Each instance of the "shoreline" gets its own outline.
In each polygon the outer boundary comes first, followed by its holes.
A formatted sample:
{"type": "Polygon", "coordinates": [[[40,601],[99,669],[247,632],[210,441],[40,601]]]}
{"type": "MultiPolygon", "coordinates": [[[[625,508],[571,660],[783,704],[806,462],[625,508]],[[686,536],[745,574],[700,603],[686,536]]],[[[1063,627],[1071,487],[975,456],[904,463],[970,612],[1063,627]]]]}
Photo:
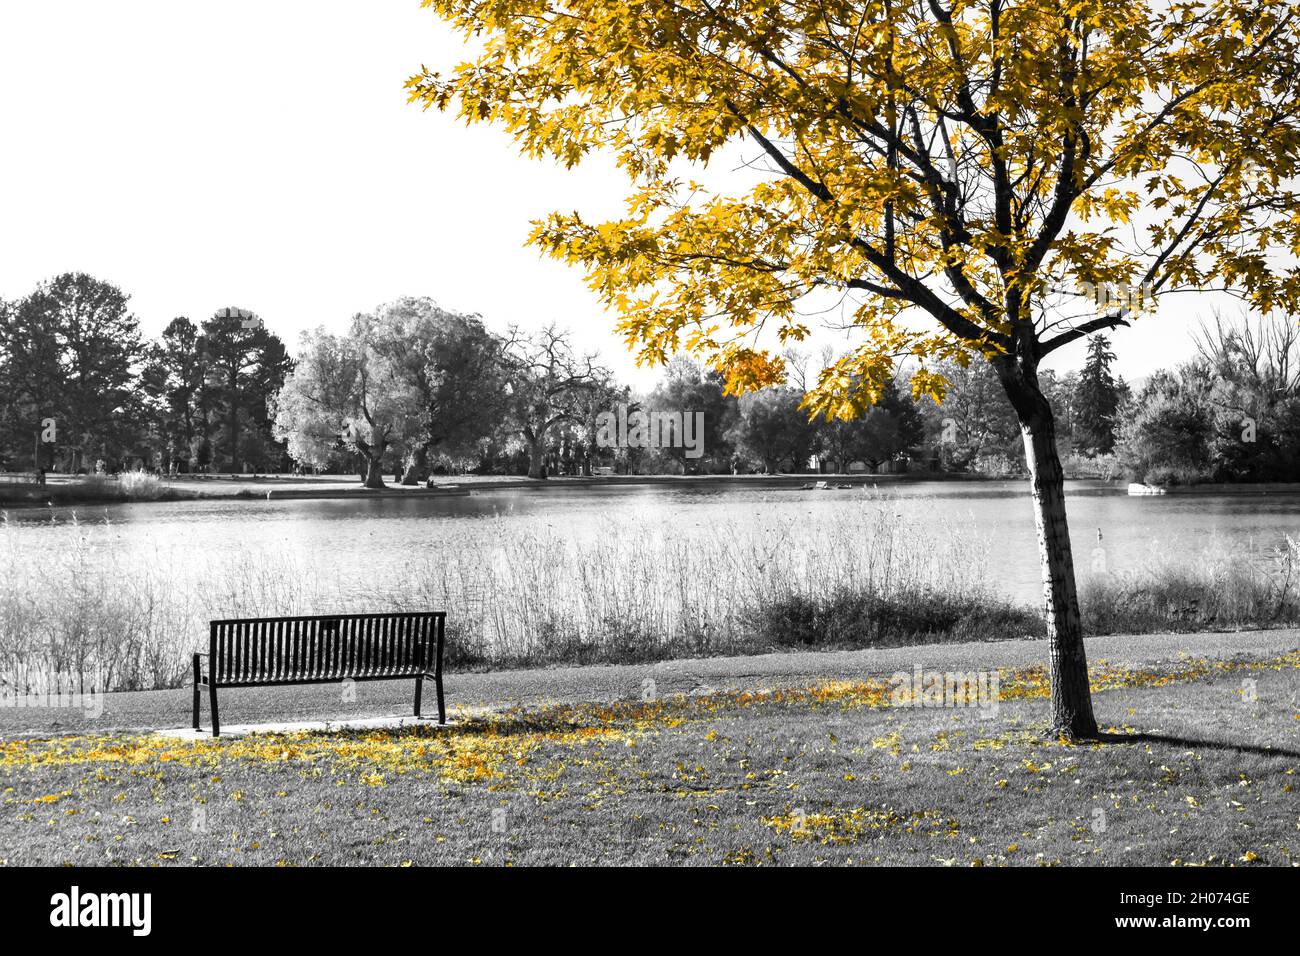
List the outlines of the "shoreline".
{"type": "Polygon", "coordinates": [[[1200,495],[1257,495],[1300,494],[1300,482],[1258,482],[1228,483],[1224,482],[1183,485],[1150,485],[1138,482],[1134,482],[1127,485],[1127,494],[1131,496],[1200,495]]]}
{"type": "MultiPolygon", "coordinates": [[[[767,475],[623,475],[567,476],[533,479],[521,476],[453,476],[432,488],[389,484],[383,489],[368,489],[341,476],[250,476],[246,477],[194,476],[165,480],[165,490],[156,498],[129,498],[96,494],[79,495],[63,492],[74,480],[58,475],[48,486],[0,485],[0,510],[91,505],[174,503],[179,501],[282,500],[319,500],[463,497],[477,493],[531,489],[576,489],[617,486],[673,485],[688,488],[747,486],[801,490],[803,486],[827,481],[832,486],[827,491],[852,490],[879,485],[934,483],[965,483],[977,486],[1006,482],[1022,482],[1028,479],[945,473],[825,474],[812,473],[767,475]],[[4,493],[14,487],[23,488],[23,498],[4,493]]],[[[1115,494],[1123,494],[1122,485],[1111,483],[1115,494]]],[[[1108,492],[1110,487],[1089,489],[1089,493],[1108,492]]],[[[1069,479],[1104,483],[1103,479],[1069,479]]]]}
{"type": "MultiPolygon", "coordinates": [[[[0,509],[167,503],[184,501],[397,499],[458,497],[501,491],[651,486],[660,485],[693,488],[757,487],[796,490],[820,482],[828,482],[827,491],[856,490],[869,487],[941,483],[968,484],[976,488],[1000,483],[1027,484],[1026,478],[928,472],[924,473],[898,473],[698,475],[625,475],[561,476],[539,479],[516,476],[474,475],[451,477],[432,488],[391,483],[382,489],[369,489],[342,476],[190,476],[166,480],[163,492],[155,498],[131,498],[100,494],[74,494],[69,487],[76,479],[56,475],[47,486],[0,484],[0,509]]],[[[1095,478],[1066,478],[1067,482],[1090,483],[1070,490],[1072,494],[1108,494],[1148,497],[1171,495],[1277,495],[1300,494],[1300,483],[1213,483],[1194,485],[1156,486],[1095,478]]]]}

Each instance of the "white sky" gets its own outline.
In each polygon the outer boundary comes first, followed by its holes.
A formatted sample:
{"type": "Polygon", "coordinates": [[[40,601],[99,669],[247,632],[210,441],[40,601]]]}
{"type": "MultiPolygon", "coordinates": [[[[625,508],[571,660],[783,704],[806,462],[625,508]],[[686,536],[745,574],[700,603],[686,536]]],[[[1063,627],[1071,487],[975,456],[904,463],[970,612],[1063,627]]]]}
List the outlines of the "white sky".
{"type": "MultiPolygon", "coordinates": [[[[227,304],[254,309],[293,351],[301,330],[321,324],[340,331],[353,313],[403,295],[429,295],[447,308],[481,313],[493,328],[557,321],[572,328],[582,348],[598,351],[622,377],[645,388],[656,373],[637,371],[580,272],[523,246],[531,221],[554,209],[578,209],[593,220],[620,212],[625,179],[605,158],[595,157],[573,171],[519,157],[511,140],[498,129],[464,124],[406,103],[403,82],[423,64],[446,70],[464,57],[459,39],[417,0],[225,0],[215,3],[150,0],[0,0],[0,298],[19,298],[41,280],[65,271],[85,271],[123,287],[149,335],[179,314],[200,320],[227,304]]],[[[1210,306],[1181,295],[1159,315],[1115,336],[1120,372],[1132,380],[1189,354],[1188,323],[1210,306]]],[[[1080,364],[1083,349],[1077,345],[1059,355],[1062,368],[1080,364]]]]}

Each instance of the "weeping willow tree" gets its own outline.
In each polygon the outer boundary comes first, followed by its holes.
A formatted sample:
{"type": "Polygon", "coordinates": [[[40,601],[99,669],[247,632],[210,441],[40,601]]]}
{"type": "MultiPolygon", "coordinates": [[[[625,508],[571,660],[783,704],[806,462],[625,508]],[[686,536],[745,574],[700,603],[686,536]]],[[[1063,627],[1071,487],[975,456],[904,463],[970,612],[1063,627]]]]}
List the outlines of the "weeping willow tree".
{"type": "Polygon", "coordinates": [[[783,380],[779,348],[811,333],[800,304],[827,292],[852,298],[857,347],[822,373],[803,401],[808,414],[851,420],[880,398],[899,359],[914,362],[913,391],[941,402],[947,386],[936,362],[990,362],[1023,430],[1044,580],[1054,732],[1074,739],[1095,735],[1053,413],[1037,378],[1042,360],[1079,338],[1128,324],[1173,291],[1214,288],[1234,292],[1261,311],[1294,310],[1300,297],[1300,204],[1289,185],[1300,144],[1297,13],[1286,0],[564,0],[424,0],[475,45],[475,58],[444,73],[423,69],[407,85],[413,101],[505,127],[526,154],[575,165],[593,151],[613,152],[630,179],[625,216],[601,224],[558,213],[536,224],[532,243],[585,271],[642,360],[659,361],[686,349],[726,373],[732,392],[754,390],[783,380]],[[721,191],[690,180],[693,166],[738,149],[763,159],[764,173],[721,191]]]}

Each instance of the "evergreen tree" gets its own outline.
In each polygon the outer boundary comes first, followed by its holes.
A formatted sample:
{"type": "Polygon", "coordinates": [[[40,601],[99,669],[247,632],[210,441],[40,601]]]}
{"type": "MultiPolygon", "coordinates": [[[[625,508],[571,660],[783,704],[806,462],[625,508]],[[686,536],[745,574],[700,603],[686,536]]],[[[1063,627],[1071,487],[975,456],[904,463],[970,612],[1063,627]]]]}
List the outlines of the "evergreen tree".
{"type": "Polygon", "coordinates": [[[242,471],[246,460],[254,465],[273,463],[281,457],[271,438],[271,420],[267,410],[267,401],[280,390],[291,363],[282,341],[267,329],[260,319],[243,310],[230,308],[222,310],[203,323],[201,335],[206,363],[206,378],[200,403],[216,412],[211,424],[219,427],[218,434],[204,436],[212,446],[212,457],[233,471],[242,471]]]}
{"type": "Polygon", "coordinates": [[[136,369],[144,352],[137,320],[127,306],[128,296],[115,286],[83,273],[65,273],[39,285],[35,291],[0,313],[0,353],[5,354],[6,382],[0,395],[0,414],[11,446],[30,442],[46,416],[56,422],[57,445],[34,456],[34,466],[52,467],[58,458],[72,471],[101,456],[117,463],[134,450],[137,436],[136,369]]]}
{"type": "Polygon", "coordinates": [[[1090,340],[1086,360],[1079,379],[1074,408],[1074,432],[1080,452],[1092,455],[1112,453],[1115,446],[1115,420],[1120,401],[1120,388],[1111,370],[1115,357],[1106,336],[1099,335],[1090,340]]]}

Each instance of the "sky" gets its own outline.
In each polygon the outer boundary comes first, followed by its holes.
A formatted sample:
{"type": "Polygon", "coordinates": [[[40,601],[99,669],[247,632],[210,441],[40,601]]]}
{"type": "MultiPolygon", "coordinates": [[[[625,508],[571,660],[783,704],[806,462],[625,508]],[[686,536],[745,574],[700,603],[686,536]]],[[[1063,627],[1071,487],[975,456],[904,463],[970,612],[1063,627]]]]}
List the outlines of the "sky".
{"type": "MultiPolygon", "coordinates": [[[[176,315],[202,320],[226,305],[252,309],[293,349],[301,331],[319,326],[342,332],[352,314],[404,295],[427,295],[448,309],[480,313],[494,330],[554,322],[570,327],[581,351],[597,350],[620,377],[646,389],[657,373],[637,367],[614,329],[614,318],[585,286],[581,272],[523,245],[532,221],[553,210],[580,210],[589,220],[618,215],[627,182],[608,157],[594,156],[574,170],[520,156],[507,133],[407,104],[403,83],[424,64],[444,71],[467,57],[460,40],[417,0],[229,0],[208,4],[155,0],[0,0],[0,297],[16,299],[58,272],[85,271],[122,287],[148,335],[156,335],[176,315]]],[[[1118,371],[1132,381],[1191,354],[1190,326],[1210,309],[1205,301],[1179,295],[1157,315],[1114,335],[1118,371]]],[[[1059,368],[1078,367],[1084,348],[1079,343],[1057,353],[1059,368]]],[[[843,343],[836,332],[817,342],[843,343]]]]}

